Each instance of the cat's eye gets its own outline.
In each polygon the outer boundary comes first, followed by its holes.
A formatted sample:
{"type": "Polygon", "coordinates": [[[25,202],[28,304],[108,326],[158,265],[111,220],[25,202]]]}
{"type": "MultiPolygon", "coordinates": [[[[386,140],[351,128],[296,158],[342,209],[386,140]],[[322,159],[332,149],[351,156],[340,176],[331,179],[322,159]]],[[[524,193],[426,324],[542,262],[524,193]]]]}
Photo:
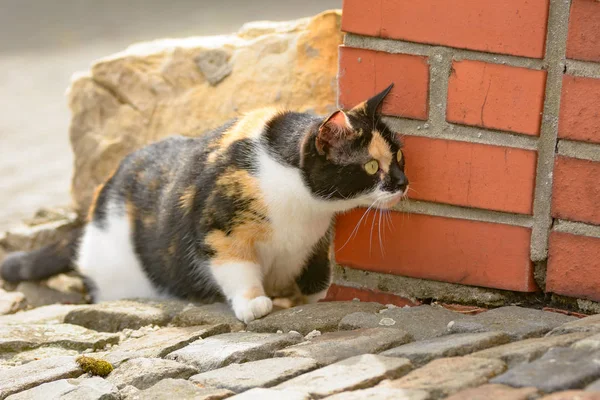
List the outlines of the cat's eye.
{"type": "Polygon", "coordinates": [[[377,160],[371,160],[364,165],[365,171],[370,175],[374,175],[379,169],[379,164],[377,160]]]}
{"type": "Polygon", "coordinates": [[[400,149],[397,153],[397,159],[398,163],[401,163],[403,159],[403,154],[401,150],[400,149]]]}

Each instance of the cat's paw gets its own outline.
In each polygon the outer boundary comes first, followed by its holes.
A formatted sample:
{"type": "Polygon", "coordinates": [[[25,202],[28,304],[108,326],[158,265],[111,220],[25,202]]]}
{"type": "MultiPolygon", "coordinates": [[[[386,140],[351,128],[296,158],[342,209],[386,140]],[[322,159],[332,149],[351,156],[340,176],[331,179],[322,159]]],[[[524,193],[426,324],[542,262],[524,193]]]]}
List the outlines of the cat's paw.
{"type": "Polygon", "coordinates": [[[268,314],[272,311],[273,305],[272,300],[268,297],[264,296],[260,296],[249,300],[244,298],[233,299],[232,306],[234,312],[237,318],[247,324],[248,323],[254,320],[262,317],[268,314]]]}

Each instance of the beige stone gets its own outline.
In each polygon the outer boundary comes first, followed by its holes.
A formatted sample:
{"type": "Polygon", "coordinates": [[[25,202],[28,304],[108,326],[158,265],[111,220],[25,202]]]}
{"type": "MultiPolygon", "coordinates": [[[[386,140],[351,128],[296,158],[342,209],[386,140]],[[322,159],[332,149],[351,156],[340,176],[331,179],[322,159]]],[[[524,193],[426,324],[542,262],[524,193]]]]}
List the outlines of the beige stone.
{"type": "Polygon", "coordinates": [[[399,379],[382,383],[381,387],[391,387],[407,389],[423,390],[429,392],[433,399],[444,397],[457,392],[461,390],[478,386],[485,384],[489,379],[504,372],[506,366],[502,361],[493,359],[481,359],[470,357],[454,357],[452,358],[444,358],[435,360],[399,379]]]}
{"type": "Polygon", "coordinates": [[[103,182],[126,154],[147,144],[176,133],[188,136],[198,136],[234,117],[260,106],[279,106],[301,111],[329,112],[335,109],[336,82],[338,46],[343,41],[340,27],[341,11],[326,11],[314,17],[285,22],[257,22],[244,25],[235,35],[162,40],[134,45],[122,52],[96,62],[89,71],[74,78],[68,93],[72,116],[70,134],[75,160],[72,194],[79,215],[86,214],[95,187],[103,182]]]}

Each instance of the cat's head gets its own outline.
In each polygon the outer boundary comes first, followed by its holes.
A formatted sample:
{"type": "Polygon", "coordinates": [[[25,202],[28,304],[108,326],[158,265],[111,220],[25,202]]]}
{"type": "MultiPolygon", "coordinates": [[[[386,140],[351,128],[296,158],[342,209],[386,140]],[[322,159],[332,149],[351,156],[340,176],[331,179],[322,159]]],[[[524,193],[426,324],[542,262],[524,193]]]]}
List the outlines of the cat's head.
{"type": "Polygon", "coordinates": [[[348,111],[339,110],[330,115],[322,121],[314,138],[314,152],[309,173],[312,189],[317,196],[329,200],[349,200],[360,205],[369,206],[373,204],[377,207],[386,208],[393,206],[405,195],[408,188],[408,180],[404,172],[405,162],[399,135],[391,130],[383,121],[379,109],[393,84],[381,92],[348,111]]]}

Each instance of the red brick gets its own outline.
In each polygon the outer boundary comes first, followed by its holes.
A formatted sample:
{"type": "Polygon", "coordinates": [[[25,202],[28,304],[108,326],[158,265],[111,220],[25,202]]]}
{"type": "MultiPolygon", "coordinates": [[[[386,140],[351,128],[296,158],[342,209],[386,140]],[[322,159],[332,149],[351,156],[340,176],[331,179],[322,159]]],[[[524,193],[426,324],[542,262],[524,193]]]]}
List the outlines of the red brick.
{"type": "Polygon", "coordinates": [[[531,135],[539,135],[545,90],[546,71],[529,69],[474,61],[461,61],[453,63],[449,84],[448,93],[447,120],[456,123],[509,131],[531,135]]]}
{"type": "Polygon", "coordinates": [[[567,57],[573,59],[600,62],[600,3],[596,0],[573,0],[571,6],[571,10],[569,22],[569,29],[567,45],[567,57]]]}
{"type": "Polygon", "coordinates": [[[502,289],[528,292],[537,290],[533,278],[533,270],[529,255],[531,229],[522,227],[416,214],[407,215],[394,212],[382,217],[370,211],[359,224],[365,210],[357,209],[337,217],[335,240],[336,262],[347,267],[375,272],[502,289]]]}
{"type": "Polygon", "coordinates": [[[565,315],[572,316],[579,318],[584,318],[588,316],[588,315],[576,312],[556,308],[548,307],[543,307],[542,310],[543,311],[553,312],[565,315]]]}
{"type": "Polygon", "coordinates": [[[600,162],[596,162],[566,157],[562,156],[558,156],[555,161],[553,192],[552,197],[552,216],[556,218],[595,224],[600,224],[600,162]]]}
{"type": "Polygon", "coordinates": [[[410,182],[409,197],[414,199],[509,212],[528,214],[532,213],[537,153],[533,151],[481,144],[413,136],[403,137],[406,166],[406,172],[410,182]]]}
{"type": "Polygon", "coordinates": [[[383,304],[393,304],[400,307],[409,306],[415,306],[421,304],[418,302],[414,302],[403,297],[388,293],[362,288],[361,289],[350,287],[332,284],[329,289],[326,298],[322,301],[350,301],[356,299],[365,302],[375,302],[383,304]]]}
{"type": "Polygon", "coordinates": [[[339,101],[340,107],[345,109],[350,108],[367,99],[385,88],[393,82],[394,86],[384,103],[382,110],[383,114],[426,120],[428,116],[428,100],[429,70],[426,57],[402,54],[394,54],[341,46],[340,50],[339,83],[339,101]]]}
{"type": "Polygon", "coordinates": [[[376,0],[372,1],[356,0],[343,0],[342,30],[363,35],[375,36],[482,51],[538,58],[544,58],[546,30],[548,15],[548,0],[505,0],[501,2],[464,0],[376,0]]]}
{"type": "Polygon", "coordinates": [[[546,291],[577,298],[585,298],[596,301],[600,301],[600,238],[586,237],[560,232],[551,232],[549,246],[549,254],[546,281],[546,291]]]}
{"type": "Polygon", "coordinates": [[[591,142],[600,143],[600,79],[587,78],[565,75],[563,81],[558,134],[560,138],[591,142]]]}

